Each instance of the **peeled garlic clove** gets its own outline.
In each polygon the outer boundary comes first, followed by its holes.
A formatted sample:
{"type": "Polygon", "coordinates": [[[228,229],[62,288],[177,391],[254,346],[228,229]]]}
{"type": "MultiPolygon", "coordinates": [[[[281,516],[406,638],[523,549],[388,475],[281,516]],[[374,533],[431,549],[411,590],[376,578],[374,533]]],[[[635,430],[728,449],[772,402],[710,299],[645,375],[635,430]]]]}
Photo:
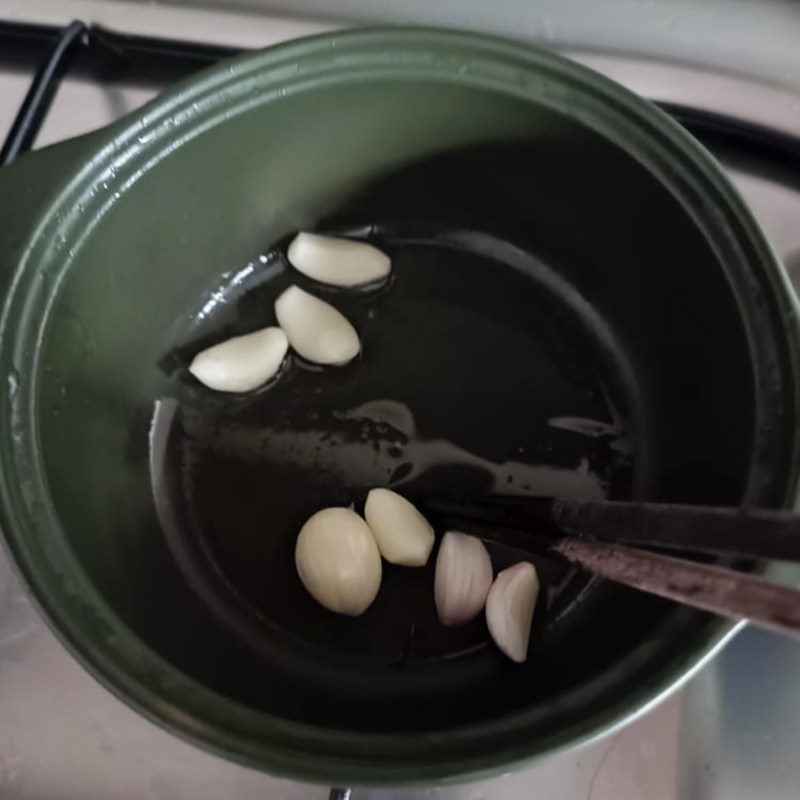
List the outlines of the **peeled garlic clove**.
{"type": "Polygon", "coordinates": [[[486,619],[490,635],[500,650],[515,662],[520,663],[526,661],[532,618],[539,591],[539,582],[535,567],[529,563],[519,563],[499,573],[490,590],[486,602],[486,619]]]}
{"type": "Polygon", "coordinates": [[[289,261],[298,271],[319,282],[342,287],[352,287],[374,282],[386,278],[390,272],[391,264],[389,257],[372,245],[362,242],[309,233],[300,232],[289,246],[287,253],[289,261]]]}
{"type": "Polygon", "coordinates": [[[279,323],[287,335],[290,345],[303,357],[312,362],[328,365],[342,365],[353,359],[360,350],[359,338],[354,328],[343,315],[332,306],[308,293],[296,286],[291,286],[280,295],[275,302],[275,311],[279,323]]]}
{"type": "Polygon", "coordinates": [[[315,513],[303,526],[296,541],[295,560],[299,577],[310,594],[320,603],[333,612],[353,616],[361,615],[372,603],[380,587],[382,571],[380,554],[371,530],[360,516],[349,508],[333,507],[315,513]]]}
{"type": "Polygon", "coordinates": [[[188,369],[200,382],[213,389],[226,392],[246,392],[252,390],[265,383],[278,372],[288,349],[288,341],[284,332],[278,327],[270,327],[245,335],[232,338],[196,354],[188,369]]]}
{"type": "Polygon", "coordinates": [[[471,620],[482,610],[492,583],[493,573],[489,555],[481,540],[458,532],[449,532],[443,537],[437,557],[434,584],[434,598],[440,621],[447,626],[458,626],[471,620]]]}
{"type": "Polygon", "coordinates": [[[370,491],[365,504],[365,519],[373,533],[382,556],[390,563],[412,567],[423,566],[427,561],[435,540],[433,528],[412,503],[393,491],[382,488],[377,488],[370,491]]]}

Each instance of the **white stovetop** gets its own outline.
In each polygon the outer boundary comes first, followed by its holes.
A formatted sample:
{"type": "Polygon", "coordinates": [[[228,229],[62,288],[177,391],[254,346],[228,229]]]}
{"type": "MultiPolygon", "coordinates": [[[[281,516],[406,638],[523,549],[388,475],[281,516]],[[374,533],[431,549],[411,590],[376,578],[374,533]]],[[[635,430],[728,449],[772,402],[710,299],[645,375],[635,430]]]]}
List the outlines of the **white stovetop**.
{"type": "MultiPolygon", "coordinates": [[[[766,635],[747,632],[689,683],[688,687],[616,734],[589,745],[548,758],[527,769],[486,781],[457,787],[407,790],[359,790],[353,799],[527,800],[532,797],[594,800],[790,800],[800,780],[800,700],[778,690],[800,673],[800,648],[766,635]],[[761,697],[747,680],[757,672],[757,689],[775,689],[761,697]]],[[[0,551],[0,800],[244,800],[325,798],[326,789],[276,779],[227,762],[180,741],[137,715],[97,684],[62,648],[31,606],[11,568],[0,551]]],[[[250,13],[100,0],[6,0],[0,7],[0,18],[56,25],[77,18],[125,31],[256,48],[332,27],[335,23],[250,13]]],[[[575,52],[571,53],[649,97],[715,106],[726,96],[727,110],[800,134],[800,96],[785,86],[755,86],[736,77],[610,54],[575,52]]],[[[37,144],[48,144],[101,126],[154,96],[155,86],[107,86],[70,78],[65,79],[37,144]]],[[[800,195],[752,175],[734,175],[781,254],[800,253],[800,195]]],[[[0,132],[7,129],[28,86],[30,74],[0,71],[0,132]]],[[[557,15],[541,29],[557,29],[557,15]]],[[[356,1],[340,7],[356,8],[356,1]]]]}

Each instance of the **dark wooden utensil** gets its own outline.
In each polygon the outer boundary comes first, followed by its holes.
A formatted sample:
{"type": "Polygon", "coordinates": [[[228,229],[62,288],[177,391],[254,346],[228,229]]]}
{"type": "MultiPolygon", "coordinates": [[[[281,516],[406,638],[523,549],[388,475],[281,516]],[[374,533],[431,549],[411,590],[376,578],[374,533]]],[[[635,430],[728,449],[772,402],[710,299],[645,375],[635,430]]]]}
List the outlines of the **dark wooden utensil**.
{"type": "Polygon", "coordinates": [[[591,501],[581,502],[499,495],[469,502],[431,501],[424,504],[427,511],[452,527],[459,527],[482,538],[532,554],[545,551],[597,575],[645,591],[731,618],[743,618],[758,626],[800,637],[800,592],[747,573],[629,546],[634,545],[667,549],[680,554],[702,553],[800,562],[800,516],[787,511],[675,505],[635,502],[591,501]]]}

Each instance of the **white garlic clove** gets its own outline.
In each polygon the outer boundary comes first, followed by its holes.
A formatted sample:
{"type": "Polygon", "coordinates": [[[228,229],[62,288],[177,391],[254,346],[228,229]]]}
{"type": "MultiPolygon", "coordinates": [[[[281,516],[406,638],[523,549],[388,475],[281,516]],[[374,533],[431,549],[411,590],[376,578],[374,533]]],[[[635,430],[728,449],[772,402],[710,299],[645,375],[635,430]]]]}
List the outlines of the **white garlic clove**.
{"type": "Polygon", "coordinates": [[[361,349],[358,334],[346,318],[332,306],[294,285],[284,291],[275,302],[275,311],[279,323],[285,332],[292,348],[309,361],[326,365],[342,365],[353,359],[361,349]]]}
{"type": "Polygon", "coordinates": [[[249,334],[229,339],[200,352],[193,358],[188,370],[202,383],[210,388],[225,392],[245,392],[250,391],[265,383],[278,372],[288,349],[288,341],[284,332],[278,327],[268,327],[249,334]]]}
{"type": "Polygon", "coordinates": [[[423,566],[427,561],[435,540],[433,528],[412,503],[393,491],[382,488],[377,488],[370,491],[365,504],[365,518],[376,539],[381,554],[388,562],[404,566],[414,567],[423,566]]]}
{"type": "Polygon", "coordinates": [[[490,590],[486,602],[486,620],[491,637],[502,652],[515,662],[520,663],[526,661],[532,618],[539,591],[539,582],[536,570],[532,564],[525,562],[515,565],[499,573],[490,590]]]}
{"type": "Polygon", "coordinates": [[[304,524],[298,536],[295,552],[296,567],[301,581],[312,596],[327,609],[340,614],[355,616],[362,614],[374,600],[380,587],[382,571],[380,554],[371,530],[360,516],[349,508],[333,507],[318,511],[304,524]]]}
{"type": "Polygon", "coordinates": [[[472,619],[482,610],[492,582],[493,575],[490,557],[482,542],[473,536],[451,531],[443,537],[437,557],[434,584],[434,597],[439,619],[446,626],[456,626],[464,624],[472,619]]]}
{"type": "Polygon", "coordinates": [[[353,287],[375,282],[386,278],[390,273],[391,262],[388,256],[372,245],[362,242],[310,233],[300,232],[289,245],[287,253],[289,261],[298,271],[315,280],[326,284],[343,287],[353,287]]]}

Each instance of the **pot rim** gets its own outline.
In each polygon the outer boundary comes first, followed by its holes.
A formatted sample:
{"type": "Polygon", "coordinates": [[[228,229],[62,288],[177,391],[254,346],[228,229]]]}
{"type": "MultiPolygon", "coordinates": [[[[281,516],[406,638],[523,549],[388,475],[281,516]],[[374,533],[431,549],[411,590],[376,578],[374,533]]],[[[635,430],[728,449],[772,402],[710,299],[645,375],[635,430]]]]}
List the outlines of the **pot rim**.
{"type": "Polygon", "coordinates": [[[425,28],[383,28],[321,34],[225,61],[179,84],[154,101],[94,135],[95,154],[76,167],[41,214],[20,259],[0,320],[0,369],[10,376],[18,363],[32,363],[31,378],[0,398],[0,463],[11,466],[0,473],[0,519],[7,544],[51,627],[88,671],[125,702],[175,734],[236,761],[282,775],[325,783],[400,784],[472,779],[608,733],[644,713],[693,675],[740,626],[689,612],[662,634],[674,638],[671,654],[652,671],[653,653],[643,646],[631,652],[623,663],[561,697],[560,709],[568,723],[553,733],[531,735],[542,716],[529,708],[495,720],[427,733],[375,734],[333,730],[282,719],[229,700],[172,667],[125,626],[92,585],[69,548],[50,498],[39,450],[36,410],[38,360],[49,311],[72,256],[122,192],[181,144],[229,118],[284,94],[350,80],[378,80],[390,77],[432,80],[499,92],[549,106],[613,140],[654,174],[682,203],[712,246],[725,270],[746,330],[756,381],[756,435],[748,498],[765,504],[796,505],[800,457],[800,341],[796,303],[786,277],[752,215],[712,157],[686,131],[653,106],[600,75],[550,52],[489,36],[425,28]],[[774,454],[778,441],[789,441],[779,465],[774,454]],[[621,696],[620,684],[636,687],[621,696]]]}

